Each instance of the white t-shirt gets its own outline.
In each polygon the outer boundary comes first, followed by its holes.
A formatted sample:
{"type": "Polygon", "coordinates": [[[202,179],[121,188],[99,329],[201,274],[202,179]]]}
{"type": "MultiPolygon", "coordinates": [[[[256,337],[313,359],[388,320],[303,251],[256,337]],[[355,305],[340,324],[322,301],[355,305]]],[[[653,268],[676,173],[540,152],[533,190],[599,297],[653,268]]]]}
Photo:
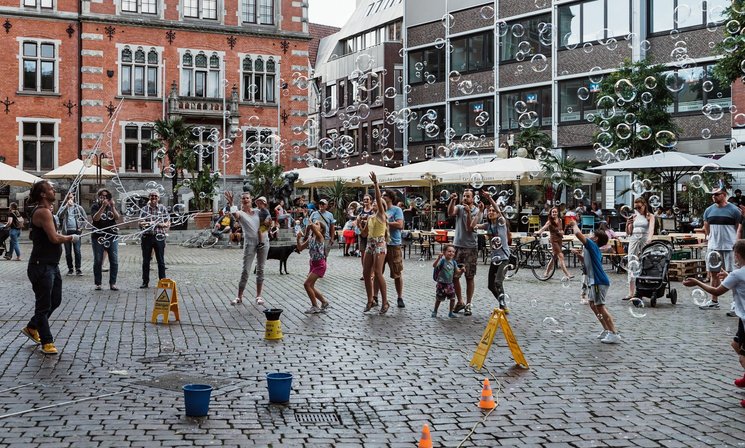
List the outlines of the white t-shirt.
{"type": "Polygon", "coordinates": [[[745,319],[745,268],[742,267],[735,270],[726,277],[722,283],[723,286],[731,291],[733,295],[735,312],[741,320],[745,319]]]}
{"type": "MultiPolygon", "coordinates": [[[[238,211],[238,219],[242,228],[242,233],[244,240],[249,240],[258,242],[258,231],[260,224],[258,209],[254,208],[251,215],[241,210],[238,211]]],[[[268,233],[263,233],[264,243],[268,237],[268,233]]]]}

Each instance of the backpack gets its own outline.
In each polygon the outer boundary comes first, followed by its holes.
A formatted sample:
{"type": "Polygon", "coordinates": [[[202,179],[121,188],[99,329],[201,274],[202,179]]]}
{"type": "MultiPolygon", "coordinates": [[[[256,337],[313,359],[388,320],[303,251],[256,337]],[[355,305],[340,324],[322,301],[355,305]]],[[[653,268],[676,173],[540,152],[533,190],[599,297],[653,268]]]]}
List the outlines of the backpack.
{"type": "Polygon", "coordinates": [[[17,229],[22,229],[22,228],[24,224],[24,220],[20,215],[20,214],[16,212],[12,214],[14,218],[12,228],[17,229]]]}

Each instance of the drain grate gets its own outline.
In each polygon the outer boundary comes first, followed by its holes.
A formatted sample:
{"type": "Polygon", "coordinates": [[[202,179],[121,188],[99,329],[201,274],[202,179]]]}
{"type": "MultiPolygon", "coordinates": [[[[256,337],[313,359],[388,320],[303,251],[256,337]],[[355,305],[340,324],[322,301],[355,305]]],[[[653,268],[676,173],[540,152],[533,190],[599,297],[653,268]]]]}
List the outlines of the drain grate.
{"type": "Polygon", "coordinates": [[[295,412],[295,418],[296,422],[301,423],[320,423],[341,424],[341,420],[339,416],[336,412],[295,412]]]}

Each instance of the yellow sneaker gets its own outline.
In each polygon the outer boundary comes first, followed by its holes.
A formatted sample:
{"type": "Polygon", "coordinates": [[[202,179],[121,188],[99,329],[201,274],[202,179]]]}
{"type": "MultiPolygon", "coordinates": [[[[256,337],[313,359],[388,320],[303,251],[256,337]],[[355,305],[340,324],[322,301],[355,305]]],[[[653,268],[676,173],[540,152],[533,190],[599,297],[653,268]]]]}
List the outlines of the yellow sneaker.
{"type": "Polygon", "coordinates": [[[59,354],[58,353],[58,351],[55,346],[54,343],[46,343],[48,344],[43,344],[41,350],[44,354],[53,355],[59,354]]]}
{"type": "Polygon", "coordinates": [[[28,327],[24,327],[21,331],[21,333],[28,337],[31,340],[37,344],[41,343],[40,337],[38,332],[36,329],[32,329],[28,327]]]}

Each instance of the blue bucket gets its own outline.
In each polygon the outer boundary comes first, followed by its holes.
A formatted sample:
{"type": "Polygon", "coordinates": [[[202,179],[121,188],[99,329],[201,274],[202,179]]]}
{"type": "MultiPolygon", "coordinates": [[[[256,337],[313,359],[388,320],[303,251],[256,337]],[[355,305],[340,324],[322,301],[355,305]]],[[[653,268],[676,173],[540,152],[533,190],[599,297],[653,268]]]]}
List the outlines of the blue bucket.
{"type": "Polygon", "coordinates": [[[209,409],[209,405],[211,392],[213,389],[211,385],[193,384],[188,384],[183,386],[185,406],[185,413],[187,416],[198,417],[207,416],[209,409]]]}
{"type": "Polygon", "coordinates": [[[293,376],[291,373],[267,373],[267,384],[269,395],[269,401],[272,403],[285,403],[289,402],[293,376]]]}

